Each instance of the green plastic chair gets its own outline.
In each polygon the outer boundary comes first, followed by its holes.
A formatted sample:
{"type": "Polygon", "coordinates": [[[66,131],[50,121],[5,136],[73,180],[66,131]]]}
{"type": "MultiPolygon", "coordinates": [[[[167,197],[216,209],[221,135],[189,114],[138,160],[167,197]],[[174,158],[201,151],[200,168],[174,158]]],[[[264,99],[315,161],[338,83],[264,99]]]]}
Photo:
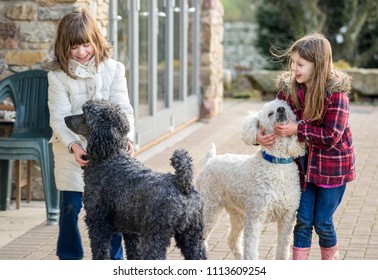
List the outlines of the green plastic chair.
{"type": "Polygon", "coordinates": [[[16,73],[0,81],[0,102],[9,96],[13,100],[16,112],[16,117],[11,138],[0,137],[0,210],[5,210],[9,209],[11,188],[13,163],[14,160],[34,160],[40,163],[46,208],[47,218],[47,224],[56,224],[58,219],[59,209],[59,192],[56,188],[54,174],[54,163],[51,144],[49,142],[52,132],[49,123],[49,113],[47,101],[48,95],[48,87],[47,72],[43,70],[30,70],[22,72],[16,73]]]}

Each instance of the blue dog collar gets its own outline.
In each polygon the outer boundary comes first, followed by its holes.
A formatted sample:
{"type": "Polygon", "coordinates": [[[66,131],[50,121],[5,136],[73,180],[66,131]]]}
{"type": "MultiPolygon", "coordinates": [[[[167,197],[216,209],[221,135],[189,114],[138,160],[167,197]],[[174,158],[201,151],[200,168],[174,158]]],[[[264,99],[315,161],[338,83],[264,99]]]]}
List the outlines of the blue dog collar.
{"type": "Polygon", "coordinates": [[[288,164],[293,162],[293,157],[285,158],[278,158],[274,156],[268,154],[264,151],[261,151],[262,157],[266,160],[272,163],[279,164],[288,164]]]}

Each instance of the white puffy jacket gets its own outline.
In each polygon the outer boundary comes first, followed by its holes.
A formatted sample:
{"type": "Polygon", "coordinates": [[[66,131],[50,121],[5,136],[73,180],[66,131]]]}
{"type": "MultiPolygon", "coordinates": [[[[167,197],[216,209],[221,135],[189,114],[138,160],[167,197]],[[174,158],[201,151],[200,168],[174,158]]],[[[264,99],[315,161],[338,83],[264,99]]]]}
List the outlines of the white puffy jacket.
{"type": "Polygon", "coordinates": [[[72,132],[66,125],[64,121],[64,117],[69,115],[82,113],[82,106],[88,99],[104,99],[120,105],[126,114],[130,123],[130,132],[128,136],[131,141],[134,141],[134,112],[129,100],[126,77],[125,76],[125,68],[123,64],[112,59],[108,59],[100,64],[96,73],[94,63],[94,57],[86,66],[85,66],[71,59],[69,66],[77,77],[75,80],[63,72],[57,64],[51,68],[54,63],[50,64],[48,76],[49,87],[48,92],[48,105],[50,113],[50,125],[53,131],[53,135],[50,141],[53,146],[55,169],[55,177],[57,188],[64,191],[76,191],[83,192],[84,186],[81,166],[76,162],[73,154],[69,153],[68,146],[75,141],[80,141],[85,149],[86,143],[85,139],[72,132]]]}

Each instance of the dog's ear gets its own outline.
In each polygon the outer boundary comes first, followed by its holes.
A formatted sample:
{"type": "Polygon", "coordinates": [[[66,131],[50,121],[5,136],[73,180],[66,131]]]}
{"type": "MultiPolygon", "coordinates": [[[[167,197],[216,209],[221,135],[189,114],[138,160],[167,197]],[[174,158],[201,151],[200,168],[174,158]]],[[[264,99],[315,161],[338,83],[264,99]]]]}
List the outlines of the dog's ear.
{"type": "Polygon", "coordinates": [[[250,145],[256,145],[256,139],[258,132],[260,128],[260,122],[258,117],[258,113],[252,112],[251,111],[244,121],[242,128],[241,135],[241,139],[245,144],[250,145]]]}
{"type": "Polygon", "coordinates": [[[88,154],[94,159],[104,159],[108,157],[112,156],[118,153],[122,150],[127,150],[127,141],[119,136],[119,133],[116,128],[101,128],[99,125],[93,128],[91,135],[91,139],[88,143],[87,150],[88,154]]]}

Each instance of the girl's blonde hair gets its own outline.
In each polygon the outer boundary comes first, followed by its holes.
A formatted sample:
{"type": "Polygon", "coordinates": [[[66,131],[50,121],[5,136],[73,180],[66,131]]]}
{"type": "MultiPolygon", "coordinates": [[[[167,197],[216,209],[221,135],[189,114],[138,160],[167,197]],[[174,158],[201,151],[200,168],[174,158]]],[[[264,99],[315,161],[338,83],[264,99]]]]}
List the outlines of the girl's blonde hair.
{"type": "MultiPolygon", "coordinates": [[[[296,41],[286,50],[281,54],[272,54],[278,57],[284,57],[288,58],[288,70],[290,70],[290,58],[293,53],[297,52],[301,58],[314,63],[314,69],[312,81],[308,88],[305,88],[305,103],[303,117],[304,119],[312,121],[321,119],[324,113],[325,107],[324,101],[327,94],[326,90],[326,86],[331,79],[334,67],[333,68],[332,51],[331,44],[323,34],[317,33],[311,33],[302,37],[296,41]]],[[[301,105],[298,96],[298,91],[301,85],[296,82],[296,81],[292,76],[291,81],[291,96],[293,101],[297,108],[301,109],[301,105]]]]}
{"type": "Polygon", "coordinates": [[[95,19],[87,9],[83,8],[83,9],[75,11],[65,15],[60,21],[58,26],[54,49],[55,60],[59,63],[63,71],[69,76],[75,79],[76,77],[68,66],[70,56],[69,52],[71,46],[79,45],[89,43],[94,47],[95,65],[96,71],[101,62],[110,57],[111,46],[105,39],[95,19]]]}

